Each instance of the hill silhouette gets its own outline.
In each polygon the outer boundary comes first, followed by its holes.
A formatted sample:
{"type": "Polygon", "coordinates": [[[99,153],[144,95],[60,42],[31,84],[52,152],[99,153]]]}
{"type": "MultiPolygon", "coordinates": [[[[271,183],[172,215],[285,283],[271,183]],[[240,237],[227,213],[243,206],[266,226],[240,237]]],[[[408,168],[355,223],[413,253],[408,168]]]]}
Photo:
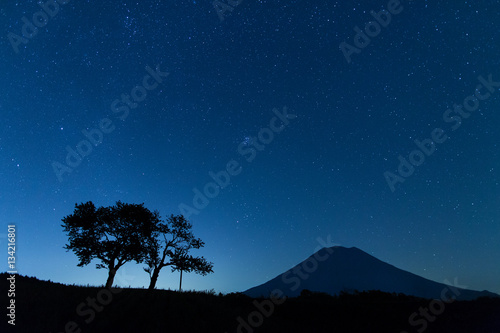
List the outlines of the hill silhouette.
{"type": "MultiPolygon", "coordinates": [[[[32,277],[16,276],[16,327],[8,326],[4,317],[0,325],[0,332],[135,332],[250,332],[403,332],[416,332],[416,327],[409,326],[409,316],[421,308],[429,307],[431,300],[377,291],[350,293],[342,293],[336,297],[304,290],[301,296],[287,299],[281,304],[273,306],[272,311],[268,308],[259,325],[246,329],[241,323],[252,316],[258,319],[259,306],[263,307],[271,301],[261,298],[255,299],[239,293],[223,295],[212,292],[181,292],[166,290],[153,290],[125,288],[114,294],[111,299],[104,297],[103,287],[91,287],[68,285],[47,281],[42,281],[32,277]],[[77,311],[82,303],[86,305],[89,299],[100,299],[104,303],[93,319],[87,322],[90,318],[88,306],[80,308],[80,316],[77,311]]],[[[425,332],[467,332],[500,333],[500,299],[484,297],[474,301],[457,301],[447,305],[443,312],[426,328],[425,332]]],[[[2,287],[7,288],[7,273],[0,273],[2,287]]]]}

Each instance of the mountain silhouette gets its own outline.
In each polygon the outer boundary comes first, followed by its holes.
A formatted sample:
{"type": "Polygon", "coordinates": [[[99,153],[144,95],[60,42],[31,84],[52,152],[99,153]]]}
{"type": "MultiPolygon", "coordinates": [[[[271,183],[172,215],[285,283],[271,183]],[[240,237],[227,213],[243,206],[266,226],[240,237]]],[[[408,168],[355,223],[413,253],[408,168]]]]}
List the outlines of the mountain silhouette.
{"type": "Polygon", "coordinates": [[[338,246],[323,248],[293,268],[262,284],[242,292],[250,297],[268,297],[273,293],[278,293],[288,297],[298,297],[303,289],[315,292],[322,292],[332,295],[337,295],[342,291],[347,292],[377,290],[385,292],[398,293],[432,299],[444,298],[448,299],[454,297],[458,300],[472,300],[482,296],[495,297],[500,297],[499,295],[486,291],[477,291],[460,288],[460,282],[450,277],[449,285],[433,281],[403,270],[380,260],[355,247],[347,248],[338,246]]]}

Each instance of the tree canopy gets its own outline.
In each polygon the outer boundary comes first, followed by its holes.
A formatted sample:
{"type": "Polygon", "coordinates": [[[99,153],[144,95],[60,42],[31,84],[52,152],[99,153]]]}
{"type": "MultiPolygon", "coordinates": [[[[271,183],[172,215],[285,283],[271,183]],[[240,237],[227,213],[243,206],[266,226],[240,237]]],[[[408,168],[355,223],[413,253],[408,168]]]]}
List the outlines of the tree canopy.
{"type": "Polygon", "coordinates": [[[171,215],[153,234],[149,241],[149,251],[145,262],[147,266],[144,270],[149,273],[151,279],[149,289],[154,289],[160,272],[165,266],[171,266],[173,271],[178,270],[188,272],[193,271],[198,274],[205,275],[212,272],[213,264],[209,262],[203,257],[194,257],[188,253],[192,249],[198,249],[204,246],[204,242],[200,238],[195,238],[192,229],[192,225],[181,215],[171,215]]]}
{"type": "Polygon", "coordinates": [[[145,263],[147,267],[143,269],[150,274],[150,289],[154,289],[161,269],[170,265],[173,271],[180,270],[182,284],[182,272],[193,272],[203,275],[213,272],[213,263],[208,262],[204,257],[195,257],[189,254],[190,249],[198,249],[204,246],[204,242],[200,239],[194,237],[191,224],[181,215],[176,216],[172,215],[163,222],[158,211],[152,212],[141,204],[128,204],[118,201],[115,205],[107,207],[97,207],[89,200],[85,203],[75,204],[74,212],[62,219],[62,226],[67,234],[69,242],[63,247],[68,251],[73,251],[79,259],[78,266],[87,266],[93,259],[98,259],[97,268],[107,268],[109,272],[105,286],[110,288],[113,283],[116,271],[127,262],[145,263]]]}
{"type": "Polygon", "coordinates": [[[150,237],[161,222],[158,211],[152,212],[141,204],[127,204],[119,201],[113,206],[96,208],[93,203],[91,201],[75,205],[75,211],[62,219],[62,226],[69,237],[69,242],[64,248],[68,251],[73,251],[77,256],[79,260],[78,266],[86,266],[94,259],[101,260],[95,267],[109,269],[108,279],[105,287],[111,287],[117,270],[126,263],[131,261],[142,262],[148,254],[148,249],[144,245],[144,240],[150,237]]]}

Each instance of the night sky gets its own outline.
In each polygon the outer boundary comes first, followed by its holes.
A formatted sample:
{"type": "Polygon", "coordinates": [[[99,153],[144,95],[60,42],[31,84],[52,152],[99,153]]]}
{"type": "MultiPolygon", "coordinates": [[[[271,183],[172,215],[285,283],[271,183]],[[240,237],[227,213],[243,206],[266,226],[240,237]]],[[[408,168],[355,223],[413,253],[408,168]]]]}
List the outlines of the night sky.
{"type": "MultiPolygon", "coordinates": [[[[165,216],[184,213],[193,224],[194,235],[205,240],[205,248],[191,252],[213,261],[215,273],[205,277],[186,273],[182,286],[188,289],[214,289],[219,292],[242,291],[275,277],[308,257],[321,246],[355,246],[392,265],[438,282],[455,279],[469,288],[500,293],[500,156],[498,152],[500,116],[500,29],[500,1],[402,1],[396,8],[393,1],[232,1],[219,16],[211,1],[60,1],[58,13],[51,7],[51,15],[35,15],[41,28],[30,30],[34,15],[43,9],[34,1],[2,3],[0,51],[0,198],[2,265],[7,271],[7,224],[16,224],[18,273],[63,283],[103,285],[108,271],[95,269],[95,262],[81,269],[76,256],[62,248],[67,242],[60,219],[73,212],[75,203],[92,201],[98,206],[111,206],[118,200],[128,203],[142,203],[165,216]],[[366,35],[365,24],[376,19],[369,12],[390,8],[394,13],[380,25],[370,24],[366,35]],[[216,186],[212,176],[230,168],[230,183],[216,186]],[[192,200],[206,185],[211,198],[192,200]],[[434,138],[420,153],[416,143],[434,138]],[[368,46],[362,36],[355,39],[358,30],[370,40],[368,46]]],[[[116,282],[120,286],[147,287],[150,278],[141,266],[131,262],[118,271],[116,282]]],[[[179,273],[163,269],[156,287],[177,289],[179,273]]]]}

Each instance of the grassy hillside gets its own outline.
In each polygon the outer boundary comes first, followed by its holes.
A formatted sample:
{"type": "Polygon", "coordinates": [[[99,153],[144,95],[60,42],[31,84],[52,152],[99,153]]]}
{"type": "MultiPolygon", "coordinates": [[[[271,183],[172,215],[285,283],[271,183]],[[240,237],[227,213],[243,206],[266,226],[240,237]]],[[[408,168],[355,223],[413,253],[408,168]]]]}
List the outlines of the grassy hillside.
{"type": "MultiPolygon", "coordinates": [[[[124,289],[115,294],[100,287],[69,286],[28,277],[16,276],[16,326],[14,331],[7,323],[5,315],[0,326],[1,332],[118,332],[281,332],[390,332],[399,333],[403,331],[416,332],[423,327],[425,319],[427,326],[424,332],[467,332],[500,333],[500,299],[483,298],[475,301],[457,301],[446,305],[441,313],[435,316],[428,312],[432,322],[419,315],[414,320],[420,320],[418,325],[410,326],[409,317],[421,308],[429,308],[431,300],[377,292],[343,294],[337,297],[314,293],[303,293],[300,297],[288,299],[278,305],[264,299],[255,300],[241,294],[224,295],[207,292],[179,292],[164,290],[124,289]],[[241,321],[248,323],[250,313],[250,322],[256,327],[248,326],[244,327],[241,321]],[[93,303],[96,310],[92,310],[93,303]]],[[[1,278],[5,301],[8,288],[7,274],[1,273],[1,278]]]]}

